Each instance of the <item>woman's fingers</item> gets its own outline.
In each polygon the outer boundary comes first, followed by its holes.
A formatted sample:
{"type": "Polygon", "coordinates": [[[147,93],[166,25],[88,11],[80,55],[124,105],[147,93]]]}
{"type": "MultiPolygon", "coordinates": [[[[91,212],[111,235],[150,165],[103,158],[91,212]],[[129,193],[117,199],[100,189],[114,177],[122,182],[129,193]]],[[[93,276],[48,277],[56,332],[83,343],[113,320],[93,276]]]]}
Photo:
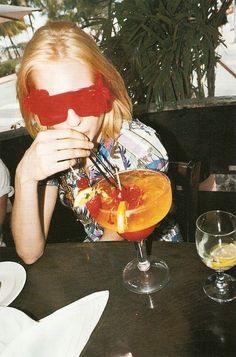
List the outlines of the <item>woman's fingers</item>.
{"type": "Polygon", "coordinates": [[[88,157],[90,154],[90,150],[80,149],[68,149],[66,150],[60,150],[55,152],[55,161],[59,161],[71,159],[76,158],[88,157]]]}
{"type": "Polygon", "coordinates": [[[47,130],[39,132],[36,138],[36,140],[45,141],[49,141],[59,139],[67,139],[65,138],[80,140],[88,140],[88,138],[83,134],[73,129],[50,129],[48,130],[47,130]]]}
{"type": "MultiPolygon", "coordinates": [[[[37,151],[39,155],[46,155],[55,154],[60,157],[64,153],[57,153],[57,151],[62,152],[60,151],[65,151],[70,150],[65,155],[65,159],[69,158],[80,157],[85,157],[90,155],[90,151],[94,146],[94,144],[88,140],[88,138],[83,134],[71,129],[66,129],[64,130],[49,130],[42,132],[38,134],[35,140],[35,146],[37,151]]],[[[58,159],[64,159],[63,158],[58,159]]]]}
{"type": "Polygon", "coordinates": [[[64,130],[47,130],[39,133],[33,143],[24,156],[25,157],[24,161],[25,175],[27,180],[41,180],[56,173],[67,169],[71,166],[75,165],[77,159],[90,156],[90,152],[94,145],[88,139],[85,135],[69,128],[64,130]]]}
{"type": "Polygon", "coordinates": [[[69,159],[71,160],[62,161],[58,162],[56,168],[57,168],[57,172],[59,172],[69,169],[70,167],[75,165],[76,164],[76,160],[74,159],[69,159]]]}
{"type": "Polygon", "coordinates": [[[57,150],[72,149],[84,149],[91,150],[94,146],[95,145],[91,142],[87,140],[73,139],[59,139],[55,141],[56,148],[57,150]]]}

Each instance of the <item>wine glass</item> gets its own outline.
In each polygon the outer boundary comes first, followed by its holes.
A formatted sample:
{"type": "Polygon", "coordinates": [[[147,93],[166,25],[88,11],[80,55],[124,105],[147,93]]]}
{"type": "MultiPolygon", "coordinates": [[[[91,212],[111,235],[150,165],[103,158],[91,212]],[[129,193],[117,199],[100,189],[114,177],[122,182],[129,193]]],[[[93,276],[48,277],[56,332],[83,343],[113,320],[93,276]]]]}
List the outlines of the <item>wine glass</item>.
{"type": "Polygon", "coordinates": [[[225,302],[230,301],[236,298],[236,279],[230,275],[223,272],[233,267],[236,263],[236,216],[228,212],[217,210],[202,213],[196,222],[196,245],[198,253],[203,262],[210,268],[216,271],[216,272],[208,277],[203,287],[203,289],[207,296],[218,302],[225,302]]]}
{"type": "Polygon", "coordinates": [[[171,186],[169,179],[165,174],[150,170],[138,169],[127,171],[119,172],[119,178],[122,186],[121,190],[113,188],[103,179],[96,186],[97,191],[101,193],[103,202],[96,217],[97,222],[104,227],[118,232],[124,239],[135,242],[137,255],[137,258],[128,263],[124,269],[123,274],[123,281],[125,286],[131,291],[141,294],[149,294],[159,290],[165,286],[169,280],[169,270],[167,264],[153,256],[147,256],[145,240],[153,231],[157,223],[161,221],[167,214],[171,206],[172,201],[171,186]],[[117,199],[119,199],[119,205],[117,208],[117,199]]]}

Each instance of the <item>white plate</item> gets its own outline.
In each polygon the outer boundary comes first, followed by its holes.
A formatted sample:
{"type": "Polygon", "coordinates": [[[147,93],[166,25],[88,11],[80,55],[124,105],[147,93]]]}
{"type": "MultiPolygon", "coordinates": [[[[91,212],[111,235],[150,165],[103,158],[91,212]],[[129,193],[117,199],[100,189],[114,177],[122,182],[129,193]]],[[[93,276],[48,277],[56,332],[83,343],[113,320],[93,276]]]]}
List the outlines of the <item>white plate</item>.
{"type": "Polygon", "coordinates": [[[14,262],[6,261],[4,262],[0,262],[0,280],[1,284],[0,291],[0,306],[8,306],[19,294],[23,288],[26,280],[26,272],[22,265],[19,264],[14,262]]]}

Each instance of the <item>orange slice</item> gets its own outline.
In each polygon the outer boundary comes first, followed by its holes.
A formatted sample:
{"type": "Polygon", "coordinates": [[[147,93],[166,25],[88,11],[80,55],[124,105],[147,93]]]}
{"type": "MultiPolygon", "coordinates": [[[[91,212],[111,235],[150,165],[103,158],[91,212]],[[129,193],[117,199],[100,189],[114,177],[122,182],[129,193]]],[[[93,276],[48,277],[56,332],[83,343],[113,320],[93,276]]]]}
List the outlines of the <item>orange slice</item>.
{"type": "Polygon", "coordinates": [[[127,221],[126,212],[127,208],[126,203],[125,201],[121,201],[119,204],[117,211],[117,232],[120,233],[124,233],[127,227],[127,221]]]}
{"type": "Polygon", "coordinates": [[[75,208],[79,206],[84,205],[92,198],[95,196],[96,192],[92,187],[89,187],[85,189],[78,192],[77,196],[75,198],[74,202],[74,206],[75,208]]]}
{"type": "Polygon", "coordinates": [[[214,247],[213,248],[210,253],[211,259],[211,266],[213,269],[228,268],[233,267],[236,263],[236,245],[233,243],[226,243],[224,244],[218,245],[214,247]]]}

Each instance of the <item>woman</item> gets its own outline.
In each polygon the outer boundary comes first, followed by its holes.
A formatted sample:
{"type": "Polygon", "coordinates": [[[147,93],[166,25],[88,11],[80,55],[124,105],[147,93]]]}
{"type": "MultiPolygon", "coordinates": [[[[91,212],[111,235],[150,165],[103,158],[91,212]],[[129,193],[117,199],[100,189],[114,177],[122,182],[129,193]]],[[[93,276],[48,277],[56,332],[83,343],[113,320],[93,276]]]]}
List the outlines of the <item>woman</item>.
{"type": "Polygon", "coordinates": [[[4,222],[6,218],[6,214],[11,210],[11,203],[9,199],[14,193],[14,189],[13,188],[10,184],[11,178],[10,179],[10,174],[8,169],[2,160],[0,158],[0,247],[4,247],[7,245],[6,244],[3,239],[3,228],[4,222]]]}
{"type": "MultiPolygon", "coordinates": [[[[131,118],[131,102],[120,75],[102,54],[91,37],[73,24],[66,22],[52,22],[37,30],[32,39],[27,45],[18,71],[17,92],[21,111],[26,127],[35,140],[26,152],[16,170],[15,191],[15,199],[12,218],[12,229],[18,255],[29,265],[37,260],[43,253],[53,212],[55,207],[58,191],[63,204],[73,208],[73,200],[78,191],[92,184],[98,179],[100,174],[89,158],[92,149],[96,150],[102,160],[107,159],[120,170],[145,167],[157,170],[165,170],[167,166],[167,155],[154,130],[131,118]]],[[[106,240],[122,239],[116,234],[102,229],[90,216],[86,208],[75,210],[78,217],[84,225],[88,240],[106,240]]]]}

